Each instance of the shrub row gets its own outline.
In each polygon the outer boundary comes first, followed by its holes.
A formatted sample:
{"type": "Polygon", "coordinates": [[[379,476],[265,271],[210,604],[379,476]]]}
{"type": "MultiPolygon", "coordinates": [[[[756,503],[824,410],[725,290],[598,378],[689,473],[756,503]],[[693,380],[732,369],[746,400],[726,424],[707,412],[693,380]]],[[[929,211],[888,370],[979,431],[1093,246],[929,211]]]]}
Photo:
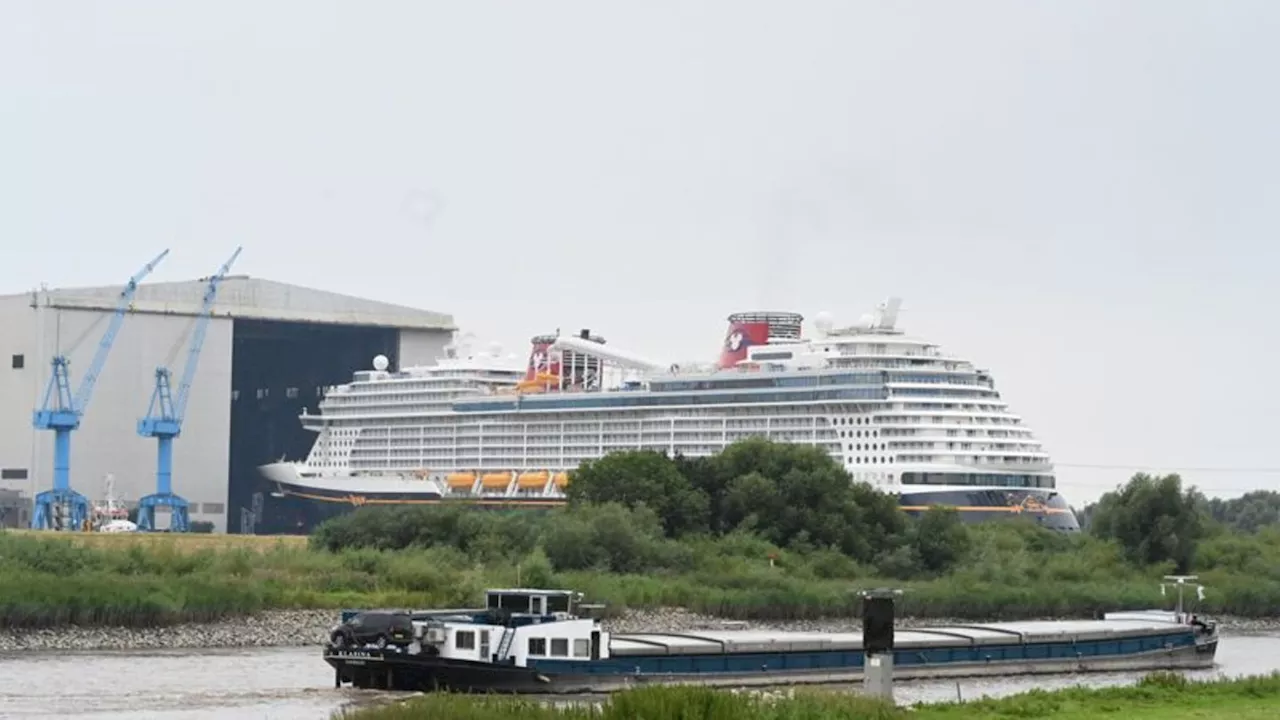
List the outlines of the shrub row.
{"type": "MultiPolygon", "coordinates": [[[[1136,567],[1127,563],[1116,545],[1083,535],[1068,537],[1005,523],[975,528],[966,561],[945,576],[896,581],[831,549],[781,549],[745,532],[672,540],[645,533],[626,513],[610,515],[611,523],[591,523],[581,541],[607,554],[587,568],[579,561],[560,565],[568,551],[547,549],[529,518],[476,517],[480,531],[467,531],[465,543],[446,537],[400,549],[350,548],[335,551],[280,544],[258,549],[222,544],[189,551],[180,537],[147,537],[135,544],[88,544],[64,536],[0,533],[0,622],[9,627],[45,627],[65,624],[147,626],[230,617],[275,608],[407,607],[462,606],[478,603],[484,588],[517,584],[573,588],[614,608],[679,606],[739,619],[800,619],[854,614],[854,589],[892,584],[905,588],[902,615],[974,619],[1091,616],[1100,611],[1140,607],[1169,607],[1170,599],[1161,597],[1158,581],[1168,566],[1136,567]],[[510,524],[512,536],[500,531],[510,524]]],[[[1280,533],[1265,532],[1254,535],[1222,535],[1202,544],[1203,577],[1209,587],[1204,612],[1269,618],[1280,614],[1280,533]]]]}

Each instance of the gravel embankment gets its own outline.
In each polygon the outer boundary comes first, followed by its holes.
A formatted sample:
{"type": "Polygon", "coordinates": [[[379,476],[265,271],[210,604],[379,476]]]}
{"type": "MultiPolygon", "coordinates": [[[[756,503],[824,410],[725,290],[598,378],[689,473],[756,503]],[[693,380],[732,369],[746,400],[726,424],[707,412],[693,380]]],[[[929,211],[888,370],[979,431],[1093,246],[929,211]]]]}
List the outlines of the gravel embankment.
{"type": "Polygon", "coordinates": [[[194,623],[161,628],[139,629],[112,627],[65,627],[35,630],[0,630],[0,652],[27,650],[106,650],[255,647],[319,645],[326,639],[329,629],[337,622],[338,612],[330,610],[291,610],[267,612],[247,618],[215,623],[194,623]]]}
{"type": "MultiPolygon", "coordinates": [[[[268,611],[253,617],[218,623],[188,624],[164,628],[146,629],[69,627],[28,631],[0,630],[0,652],[35,650],[109,650],[305,646],[321,646],[339,614],[331,610],[268,611]]],[[[731,621],[699,614],[679,608],[630,610],[606,622],[606,628],[613,632],[688,632],[701,630],[742,628],[808,632],[854,632],[860,627],[855,619],[833,619],[768,623],[731,621]]],[[[1280,619],[1219,618],[1220,629],[1235,633],[1263,632],[1280,630],[1280,619]]],[[[961,623],[940,619],[920,621],[904,618],[899,620],[900,627],[961,623]]]]}

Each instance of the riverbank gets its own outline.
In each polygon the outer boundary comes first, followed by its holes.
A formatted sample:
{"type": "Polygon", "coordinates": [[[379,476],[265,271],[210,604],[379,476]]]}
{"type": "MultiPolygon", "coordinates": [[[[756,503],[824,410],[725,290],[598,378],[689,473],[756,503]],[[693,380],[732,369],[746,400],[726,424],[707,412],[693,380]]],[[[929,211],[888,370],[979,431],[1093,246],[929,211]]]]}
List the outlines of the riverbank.
{"type": "MultiPolygon", "coordinates": [[[[129,650],[207,648],[321,646],[339,617],[337,610],[274,610],[232,620],[207,623],[188,623],[152,628],[66,626],[25,630],[0,629],[0,652],[91,650],[129,650]]],[[[645,610],[628,610],[604,622],[606,630],[619,633],[652,632],[671,633],[694,632],[701,630],[733,628],[803,632],[844,632],[860,627],[855,618],[834,618],[773,622],[738,621],[706,615],[679,608],[658,608],[645,610]]],[[[1280,631],[1280,619],[1227,618],[1219,619],[1220,627],[1225,634],[1242,634],[1280,631]]],[[[900,628],[965,622],[959,620],[901,618],[900,628]]]]}
{"type": "Polygon", "coordinates": [[[685,687],[649,688],[620,692],[599,705],[552,706],[536,700],[496,696],[424,695],[395,705],[338,712],[333,717],[338,720],[413,720],[444,717],[461,720],[616,720],[680,718],[684,720],[776,720],[834,718],[855,720],[964,720],[995,717],[1050,718],[1057,720],[1093,720],[1101,716],[1121,717],[1127,720],[1259,720],[1275,718],[1280,702],[1280,675],[1195,683],[1179,675],[1162,673],[1149,676],[1134,686],[1097,689],[1076,688],[1053,692],[1035,691],[1003,698],[961,703],[929,704],[905,708],[849,693],[814,691],[778,692],[738,692],[685,687]]]}

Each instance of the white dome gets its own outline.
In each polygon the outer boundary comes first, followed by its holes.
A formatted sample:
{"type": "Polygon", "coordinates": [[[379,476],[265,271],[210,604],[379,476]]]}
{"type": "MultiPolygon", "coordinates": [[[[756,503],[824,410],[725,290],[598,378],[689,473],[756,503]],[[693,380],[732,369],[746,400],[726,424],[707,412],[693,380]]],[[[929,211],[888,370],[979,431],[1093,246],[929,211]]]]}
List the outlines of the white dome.
{"type": "Polygon", "coordinates": [[[826,311],[823,311],[816,314],[813,322],[815,329],[824,335],[830,333],[834,325],[832,314],[826,311]]]}
{"type": "Polygon", "coordinates": [[[385,371],[389,365],[389,359],[384,355],[379,354],[373,360],[373,366],[376,371],[385,371]]]}

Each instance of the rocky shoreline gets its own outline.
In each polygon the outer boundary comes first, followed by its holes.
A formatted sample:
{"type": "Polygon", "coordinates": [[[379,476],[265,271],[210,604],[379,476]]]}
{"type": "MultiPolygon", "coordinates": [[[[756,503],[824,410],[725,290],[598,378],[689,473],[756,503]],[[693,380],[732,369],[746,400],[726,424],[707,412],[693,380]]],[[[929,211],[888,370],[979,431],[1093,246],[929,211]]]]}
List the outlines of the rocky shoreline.
{"type": "MultiPolygon", "coordinates": [[[[284,610],[266,612],[251,617],[216,623],[195,623],[152,629],[66,627],[36,630],[0,630],[0,652],[99,650],[126,650],[321,646],[338,617],[334,610],[284,610]]],[[[846,631],[859,627],[855,620],[840,618],[786,622],[741,622],[706,616],[679,608],[629,610],[604,623],[610,632],[685,632],[701,630],[734,628],[789,631],[829,632],[846,631]]],[[[1217,618],[1223,632],[1237,633],[1272,632],[1280,630],[1280,618],[1217,618]]],[[[960,623],[943,619],[915,620],[903,617],[898,623],[903,627],[960,623]]]]}

